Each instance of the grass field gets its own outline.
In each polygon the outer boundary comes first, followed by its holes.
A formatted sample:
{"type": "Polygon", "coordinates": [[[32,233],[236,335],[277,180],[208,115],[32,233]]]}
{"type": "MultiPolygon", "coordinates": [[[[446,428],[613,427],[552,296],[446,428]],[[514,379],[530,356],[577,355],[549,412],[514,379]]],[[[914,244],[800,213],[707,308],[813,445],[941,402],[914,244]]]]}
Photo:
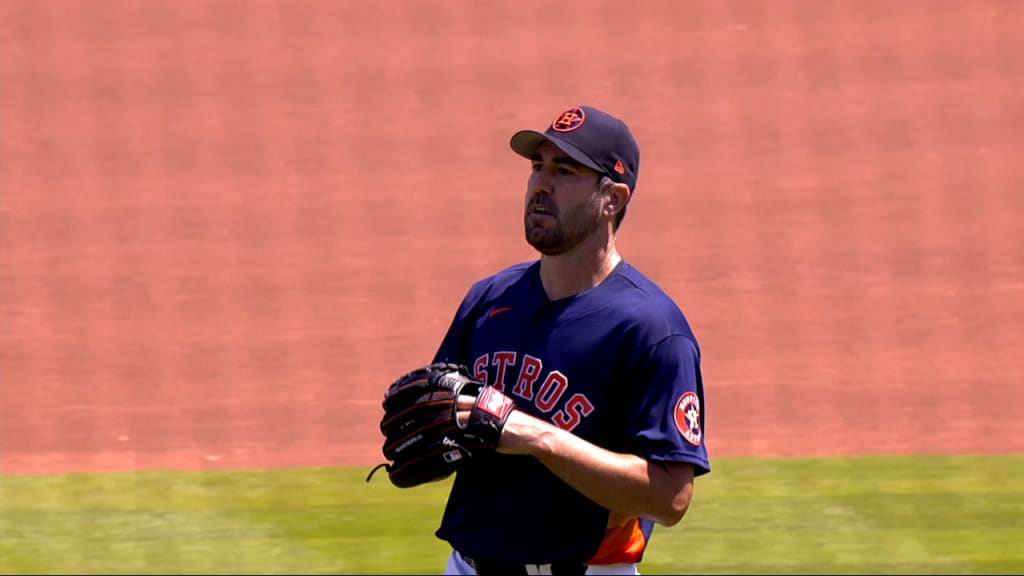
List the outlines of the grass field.
{"type": "MultiPolygon", "coordinates": [[[[367,468],[194,473],[168,472],[96,475],[0,476],[0,573],[441,573],[448,553],[448,546],[432,537],[450,482],[406,490],[395,489],[382,474],[366,485],[367,468]]],[[[1024,565],[1024,456],[962,457],[929,456],[826,459],[718,459],[713,474],[698,481],[695,502],[682,525],[658,529],[641,569],[644,574],[773,573],[1023,573],[1024,565]]]]}

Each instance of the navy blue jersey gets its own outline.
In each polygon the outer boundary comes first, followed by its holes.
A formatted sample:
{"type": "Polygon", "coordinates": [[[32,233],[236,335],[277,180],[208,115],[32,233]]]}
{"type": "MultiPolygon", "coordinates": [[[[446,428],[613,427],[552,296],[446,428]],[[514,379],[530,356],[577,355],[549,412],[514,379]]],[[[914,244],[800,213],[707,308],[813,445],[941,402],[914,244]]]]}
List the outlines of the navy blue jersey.
{"type": "MultiPolygon", "coordinates": [[[[476,377],[494,385],[515,400],[518,408],[612,451],[638,455],[649,459],[692,463],[698,476],[711,471],[704,440],[704,403],[699,346],[683,313],[670,297],[625,260],[598,286],[571,297],[553,301],[547,297],[539,277],[540,260],[515,265],[474,284],[465,296],[433,360],[467,364],[476,377]]],[[[573,561],[603,564],[640,561],[653,529],[652,521],[612,514],[564,483],[532,456],[485,454],[476,457],[457,473],[437,536],[467,556],[530,563],[573,561]]]]}

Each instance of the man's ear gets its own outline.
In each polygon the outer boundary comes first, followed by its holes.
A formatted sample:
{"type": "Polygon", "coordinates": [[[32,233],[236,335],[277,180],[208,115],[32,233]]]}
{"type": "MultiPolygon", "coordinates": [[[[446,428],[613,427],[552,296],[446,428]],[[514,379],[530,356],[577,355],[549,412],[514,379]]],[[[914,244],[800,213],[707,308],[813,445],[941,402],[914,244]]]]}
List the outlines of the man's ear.
{"type": "Polygon", "coordinates": [[[609,201],[607,208],[609,215],[614,215],[621,211],[627,204],[631,196],[631,191],[627,185],[622,183],[614,183],[610,186],[609,195],[609,201]]]}

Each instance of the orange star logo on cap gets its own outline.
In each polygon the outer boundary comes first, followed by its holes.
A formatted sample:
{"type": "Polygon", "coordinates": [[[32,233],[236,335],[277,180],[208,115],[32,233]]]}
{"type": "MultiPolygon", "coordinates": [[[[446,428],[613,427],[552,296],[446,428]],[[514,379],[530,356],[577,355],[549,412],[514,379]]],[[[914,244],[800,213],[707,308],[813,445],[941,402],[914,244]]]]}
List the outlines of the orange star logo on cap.
{"type": "Polygon", "coordinates": [[[571,107],[560,114],[552,124],[552,129],[558,132],[570,132],[579,128],[585,122],[585,112],[579,107],[571,107]]]}

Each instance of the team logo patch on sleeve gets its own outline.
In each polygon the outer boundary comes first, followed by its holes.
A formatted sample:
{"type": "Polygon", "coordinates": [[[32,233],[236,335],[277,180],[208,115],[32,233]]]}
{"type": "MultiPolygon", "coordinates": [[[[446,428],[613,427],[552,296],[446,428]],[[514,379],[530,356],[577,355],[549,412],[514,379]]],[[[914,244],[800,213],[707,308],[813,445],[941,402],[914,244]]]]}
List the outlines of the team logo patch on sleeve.
{"type": "Polygon", "coordinates": [[[675,408],[675,419],[676,425],[681,434],[687,441],[695,446],[700,446],[702,441],[702,435],[700,413],[700,403],[697,394],[691,391],[683,394],[678,401],[675,408]]]}

